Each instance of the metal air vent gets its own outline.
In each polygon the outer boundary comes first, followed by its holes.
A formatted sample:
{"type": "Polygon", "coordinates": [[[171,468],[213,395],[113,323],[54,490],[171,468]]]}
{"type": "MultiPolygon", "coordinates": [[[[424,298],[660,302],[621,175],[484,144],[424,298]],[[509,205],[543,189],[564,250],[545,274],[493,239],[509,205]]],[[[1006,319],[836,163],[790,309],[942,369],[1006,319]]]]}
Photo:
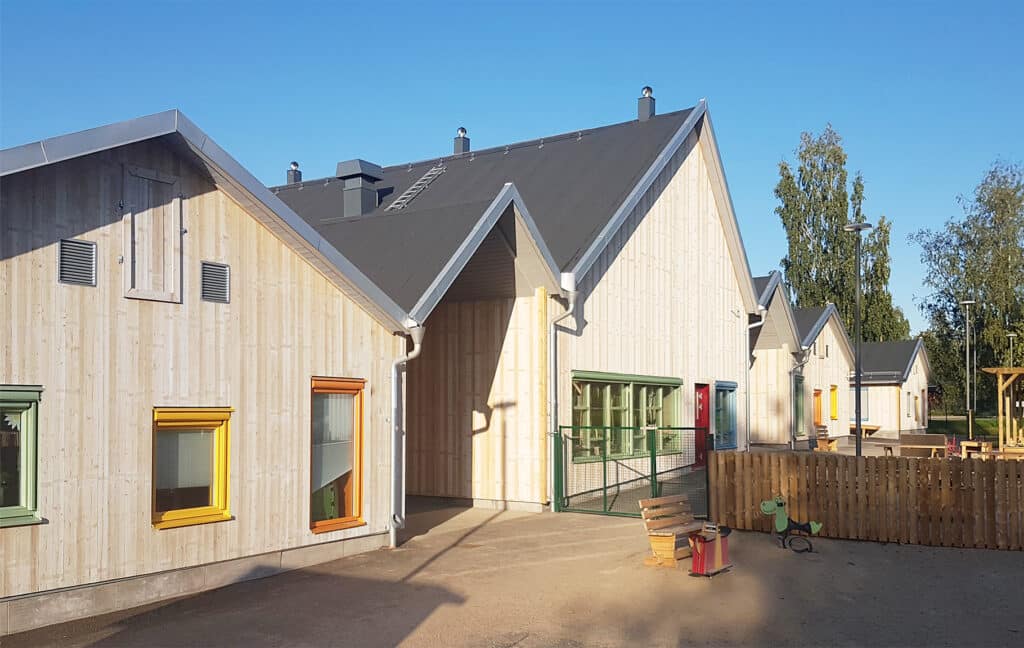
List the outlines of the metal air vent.
{"type": "Polygon", "coordinates": [[[61,239],[59,243],[58,256],[58,282],[75,285],[96,286],[96,266],[97,246],[95,242],[70,239],[61,239]]]}
{"type": "Polygon", "coordinates": [[[213,262],[201,261],[201,300],[219,303],[230,303],[230,266],[213,262]]]}

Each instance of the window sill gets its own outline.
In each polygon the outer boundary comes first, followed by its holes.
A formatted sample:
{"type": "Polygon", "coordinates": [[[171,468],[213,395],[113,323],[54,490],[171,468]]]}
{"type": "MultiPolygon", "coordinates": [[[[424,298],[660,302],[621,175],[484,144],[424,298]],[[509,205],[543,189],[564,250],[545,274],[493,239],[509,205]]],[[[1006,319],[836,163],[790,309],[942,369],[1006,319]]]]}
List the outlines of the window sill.
{"type": "Polygon", "coordinates": [[[46,524],[49,522],[44,518],[38,517],[34,515],[25,515],[27,516],[22,516],[6,518],[0,518],[0,528],[5,528],[46,524]]]}
{"type": "Polygon", "coordinates": [[[365,519],[360,518],[342,518],[344,519],[331,520],[313,523],[310,528],[311,532],[315,534],[325,533],[329,532],[342,530],[366,525],[365,519]]]}
{"type": "Polygon", "coordinates": [[[212,514],[193,517],[189,517],[170,520],[154,520],[152,524],[155,529],[160,530],[212,523],[226,521],[230,521],[236,519],[232,515],[225,513],[212,514]]]}

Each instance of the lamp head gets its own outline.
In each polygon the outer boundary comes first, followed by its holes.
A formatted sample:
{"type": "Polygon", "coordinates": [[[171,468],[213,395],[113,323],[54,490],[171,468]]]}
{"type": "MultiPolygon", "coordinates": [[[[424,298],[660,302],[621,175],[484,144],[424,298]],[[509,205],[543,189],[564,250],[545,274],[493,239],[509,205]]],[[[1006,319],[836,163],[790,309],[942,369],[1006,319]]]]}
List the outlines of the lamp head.
{"type": "Polygon", "coordinates": [[[873,226],[869,223],[865,222],[860,222],[856,223],[849,223],[843,226],[844,231],[851,232],[861,232],[872,229],[873,226]]]}

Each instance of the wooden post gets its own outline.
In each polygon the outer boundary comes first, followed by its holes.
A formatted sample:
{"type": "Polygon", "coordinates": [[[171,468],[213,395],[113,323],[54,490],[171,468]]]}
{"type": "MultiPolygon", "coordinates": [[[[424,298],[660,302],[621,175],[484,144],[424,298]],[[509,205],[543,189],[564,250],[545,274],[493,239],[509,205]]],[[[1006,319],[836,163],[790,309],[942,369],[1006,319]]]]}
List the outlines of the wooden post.
{"type": "Polygon", "coordinates": [[[998,410],[997,423],[998,427],[999,447],[1000,451],[1004,448],[1004,400],[1003,395],[1004,387],[1003,374],[997,374],[997,392],[998,410]]]}

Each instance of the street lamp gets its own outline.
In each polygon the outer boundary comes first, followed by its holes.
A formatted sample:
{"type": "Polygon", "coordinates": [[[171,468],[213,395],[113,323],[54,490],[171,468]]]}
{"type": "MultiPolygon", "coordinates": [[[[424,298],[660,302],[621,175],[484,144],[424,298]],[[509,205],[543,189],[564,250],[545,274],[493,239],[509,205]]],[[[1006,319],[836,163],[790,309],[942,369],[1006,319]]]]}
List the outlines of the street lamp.
{"type": "Polygon", "coordinates": [[[977,303],[975,300],[964,300],[959,302],[966,309],[965,332],[965,365],[966,409],[969,439],[973,440],[973,421],[971,405],[970,354],[970,306],[977,303]]]}
{"type": "Polygon", "coordinates": [[[861,295],[862,291],[861,278],[861,254],[862,232],[872,229],[872,224],[864,222],[846,224],[843,229],[848,232],[856,233],[856,291],[855,314],[855,450],[855,456],[862,456],[862,440],[863,434],[862,425],[861,390],[862,376],[861,343],[862,338],[861,329],[861,295]]]}
{"type": "Polygon", "coordinates": [[[1010,368],[1013,368],[1015,366],[1014,361],[1014,349],[1013,351],[1014,340],[1019,334],[1012,332],[1007,334],[1008,339],[1009,337],[1010,353],[1010,368]]]}

